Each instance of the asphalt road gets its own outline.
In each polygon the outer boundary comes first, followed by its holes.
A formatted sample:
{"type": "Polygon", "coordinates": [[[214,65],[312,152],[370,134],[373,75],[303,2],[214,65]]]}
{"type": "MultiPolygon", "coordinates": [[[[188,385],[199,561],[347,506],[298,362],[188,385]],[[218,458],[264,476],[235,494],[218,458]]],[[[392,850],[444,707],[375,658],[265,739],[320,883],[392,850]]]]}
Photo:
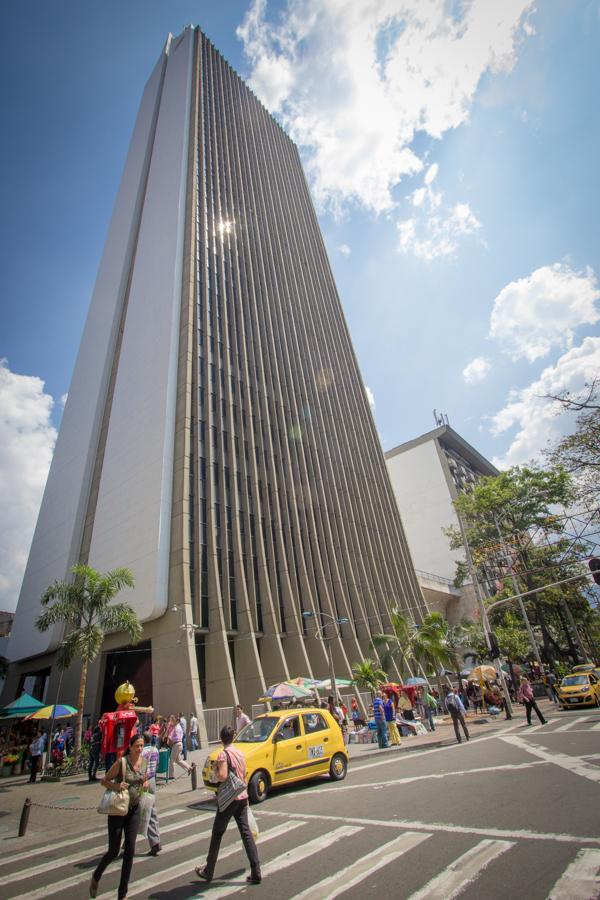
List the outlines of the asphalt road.
{"type": "MultiPolygon", "coordinates": [[[[459,895],[467,900],[493,900],[499,898],[586,900],[600,897],[600,711],[556,714],[547,726],[525,727],[520,719],[500,732],[461,744],[412,754],[372,756],[353,764],[346,780],[336,784],[323,780],[280,790],[254,809],[260,828],[259,848],[264,879],[260,886],[246,887],[246,859],[233,823],[224,838],[214,882],[207,886],[195,879],[194,866],[204,861],[215,805],[186,799],[162,816],[163,852],[157,857],[136,856],[128,896],[166,900],[186,900],[193,897],[220,898],[237,894],[269,900],[320,900],[341,896],[350,900],[374,896],[396,900],[446,900],[459,895]]],[[[62,900],[86,897],[91,872],[106,843],[102,823],[89,822],[97,828],[70,839],[68,845],[58,848],[58,836],[23,853],[8,851],[0,861],[0,897],[23,900],[60,896],[62,900]]],[[[119,866],[113,864],[102,879],[99,897],[115,897],[119,866]]],[[[145,852],[146,842],[138,839],[138,853],[145,852]]]]}

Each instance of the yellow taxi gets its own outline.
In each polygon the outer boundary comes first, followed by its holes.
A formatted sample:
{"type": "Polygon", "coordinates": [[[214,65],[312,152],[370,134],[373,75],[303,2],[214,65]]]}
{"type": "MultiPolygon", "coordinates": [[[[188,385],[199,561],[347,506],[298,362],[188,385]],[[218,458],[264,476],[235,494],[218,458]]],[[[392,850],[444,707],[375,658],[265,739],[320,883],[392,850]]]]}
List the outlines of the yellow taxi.
{"type": "MultiPolygon", "coordinates": [[[[248,779],[248,793],[252,803],[259,803],[263,801],[272,787],[308,779],[327,774],[335,781],[343,780],[347,774],[348,756],[341,729],[328,710],[316,708],[301,708],[274,711],[259,716],[241,730],[232,745],[245,756],[248,779]]],[[[205,787],[216,792],[217,785],[214,773],[214,763],[222,747],[211,752],[204,765],[202,774],[205,787]]]]}
{"type": "Polygon", "coordinates": [[[572,673],[563,678],[558,689],[559,703],[563,709],[586,706],[600,706],[600,683],[593,669],[586,671],[580,671],[588,667],[576,666],[572,673]]]}

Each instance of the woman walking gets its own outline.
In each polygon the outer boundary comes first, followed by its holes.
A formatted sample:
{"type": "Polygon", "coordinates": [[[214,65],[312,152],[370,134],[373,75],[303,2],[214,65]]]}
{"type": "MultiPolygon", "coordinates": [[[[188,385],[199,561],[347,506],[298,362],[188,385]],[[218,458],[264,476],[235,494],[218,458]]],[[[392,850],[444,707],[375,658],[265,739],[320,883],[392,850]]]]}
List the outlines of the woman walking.
{"type": "Polygon", "coordinates": [[[145,741],[140,735],[134,735],[123,757],[113,764],[101,782],[106,789],[116,791],[128,789],[129,798],[129,808],[126,816],[108,815],[108,849],[100,861],[92,876],[89,891],[91,898],[97,897],[100,878],[107,867],[119,854],[122,837],[124,833],[124,853],[118,892],[119,900],[127,897],[128,884],[132,867],[140,816],[139,803],[142,790],[150,788],[145,776],[146,770],[146,762],[141,756],[145,741]]]}
{"type": "Polygon", "coordinates": [[[525,705],[527,721],[527,725],[531,727],[531,715],[533,709],[541,723],[546,725],[547,721],[543,716],[536,703],[532,686],[527,678],[524,675],[521,679],[519,690],[517,694],[517,699],[525,705]]]}
{"type": "Polygon", "coordinates": [[[174,765],[176,764],[190,775],[193,768],[195,768],[195,763],[189,764],[182,758],[183,744],[183,730],[178,718],[174,715],[170,715],[167,731],[167,741],[171,750],[169,768],[169,778],[175,778],[174,765]]]}
{"type": "MultiPolygon", "coordinates": [[[[249,884],[259,884],[261,880],[260,864],[256,845],[248,823],[248,792],[244,789],[223,811],[217,811],[213,825],[210,845],[205,867],[197,867],[195,870],[198,877],[208,882],[212,881],[222,838],[232,817],[235,818],[250,865],[250,874],[246,880],[249,884]]],[[[221,728],[220,737],[223,744],[223,751],[219,754],[215,763],[215,774],[218,782],[225,782],[230,770],[245,783],[247,778],[245,758],[242,753],[231,745],[234,737],[234,731],[229,725],[221,728]]]]}

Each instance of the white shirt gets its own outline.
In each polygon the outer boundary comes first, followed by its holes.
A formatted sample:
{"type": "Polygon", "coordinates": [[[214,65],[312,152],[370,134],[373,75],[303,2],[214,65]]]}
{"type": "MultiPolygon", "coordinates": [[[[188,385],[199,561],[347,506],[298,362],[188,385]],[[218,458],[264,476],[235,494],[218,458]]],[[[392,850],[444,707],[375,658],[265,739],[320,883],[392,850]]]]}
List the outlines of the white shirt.
{"type": "Polygon", "coordinates": [[[189,727],[190,735],[193,734],[197,734],[198,728],[198,720],[196,716],[191,716],[190,721],[189,727]]]}
{"type": "Polygon", "coordinates": [[[250,718],[243,712],[235,718],[235,728],[236,734],[240,732],[244,726],[251,722],[250,718]]]}
{"type": "Polygon", "coordinates": [[[179,724],[181,725],[183,735],[186,735],[187,723],[186,717],[182,716],[179,720],[179,724]]]}

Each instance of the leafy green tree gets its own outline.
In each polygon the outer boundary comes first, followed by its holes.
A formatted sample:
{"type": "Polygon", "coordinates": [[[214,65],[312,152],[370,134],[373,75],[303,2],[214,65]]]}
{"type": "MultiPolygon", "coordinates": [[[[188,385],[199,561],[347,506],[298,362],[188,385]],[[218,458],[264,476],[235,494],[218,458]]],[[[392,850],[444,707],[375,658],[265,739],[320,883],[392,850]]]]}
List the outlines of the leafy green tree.
{"type": "Polygon", "coordinates": [[[372,639],[373,646],[377,651],[381,651],[381,661],[383,666],[388,669],[394,664],[404,679],[414,669],[420,668],[425,672],[433,672],[439,684],[439,668],[454,668],[457,663],[456,653],[448,639],[449,625],[439,611],[427,614],[419,625],[413,624],[400,609],[393,609],[391,615],[393,633],[374,635],[372,639]]]}
{"type": "Polygon", "coordinates": [[[387,674],[379,665],[375,660],[368,658],[356,663],[352,667],[352,671],[353,679],[358,687],[367,688],[373,695],[380,684],[387,681],[387,674]]]}
{"type": "MultiPolygon", "coordinates": [[[[561,611],[558,597],[554,606],[552,595],[543,593],[545,586],[571,574],[578,574],[577,548],[562,547],[559,540],[534,542],[530,537],[533,532],[555,538],[560,534],[561,524],[553,510],[558,505],[568,505],[575,496],[570,476],[562,469],[546,470],[533,465],[513,468],[494,477],[485,477],[476,484],[471,493],[459,496],[454,502],[464,525],[466,535],[480,579],[493,586],[497,579],[506,578],[506,586],[500,589],[499,597],[512,595],[514,591],[508,575],[511,571],[521,592],[534,592],[526,602],[532,620],[540,627],[546,661],[550,662],[563,652],[554,625],[558,622],[567,635],[564,607],[561,611]]],[[[463,539],[459,529],[447,529],[451,545],[455,549],[463,547],[463,539]]]]}
{"type": "Polygon", "coordinates": [[[47,590],[41,600],[44,610],[35,621],[36,628],[43,632],[59,622],[66,626],[66,634],[58,653],[57,661],[60,668],[67,669],[77,660],[81,661],[81,670],[74,750],[75,758],[79,759],[81,744],[82,721],[89,664],[98,656],[106,635],[113,632],[125,632],[133,645],[138,642],[142,634],[142,626],[134,610],[129,604],[111,602],[124,587],[134,587],[134,576],[127,568],[119,568],[103,574],[88,565],[78,564],[72,567],[73,581],[56,581],[47,590]]]}
{"type": "Polygon", "coordinates": [[[561,468],[573,475],[578,495],[583,498],[591,494],[597,496],[600,490],[600,392],[600,376],[596,376],[580,394],[574,395],[568,392],[547,397],[560,405],[559,412],[570,411],[578,413],[573,433],[565,436],[544,453],[552,468],[561,468]]]}

